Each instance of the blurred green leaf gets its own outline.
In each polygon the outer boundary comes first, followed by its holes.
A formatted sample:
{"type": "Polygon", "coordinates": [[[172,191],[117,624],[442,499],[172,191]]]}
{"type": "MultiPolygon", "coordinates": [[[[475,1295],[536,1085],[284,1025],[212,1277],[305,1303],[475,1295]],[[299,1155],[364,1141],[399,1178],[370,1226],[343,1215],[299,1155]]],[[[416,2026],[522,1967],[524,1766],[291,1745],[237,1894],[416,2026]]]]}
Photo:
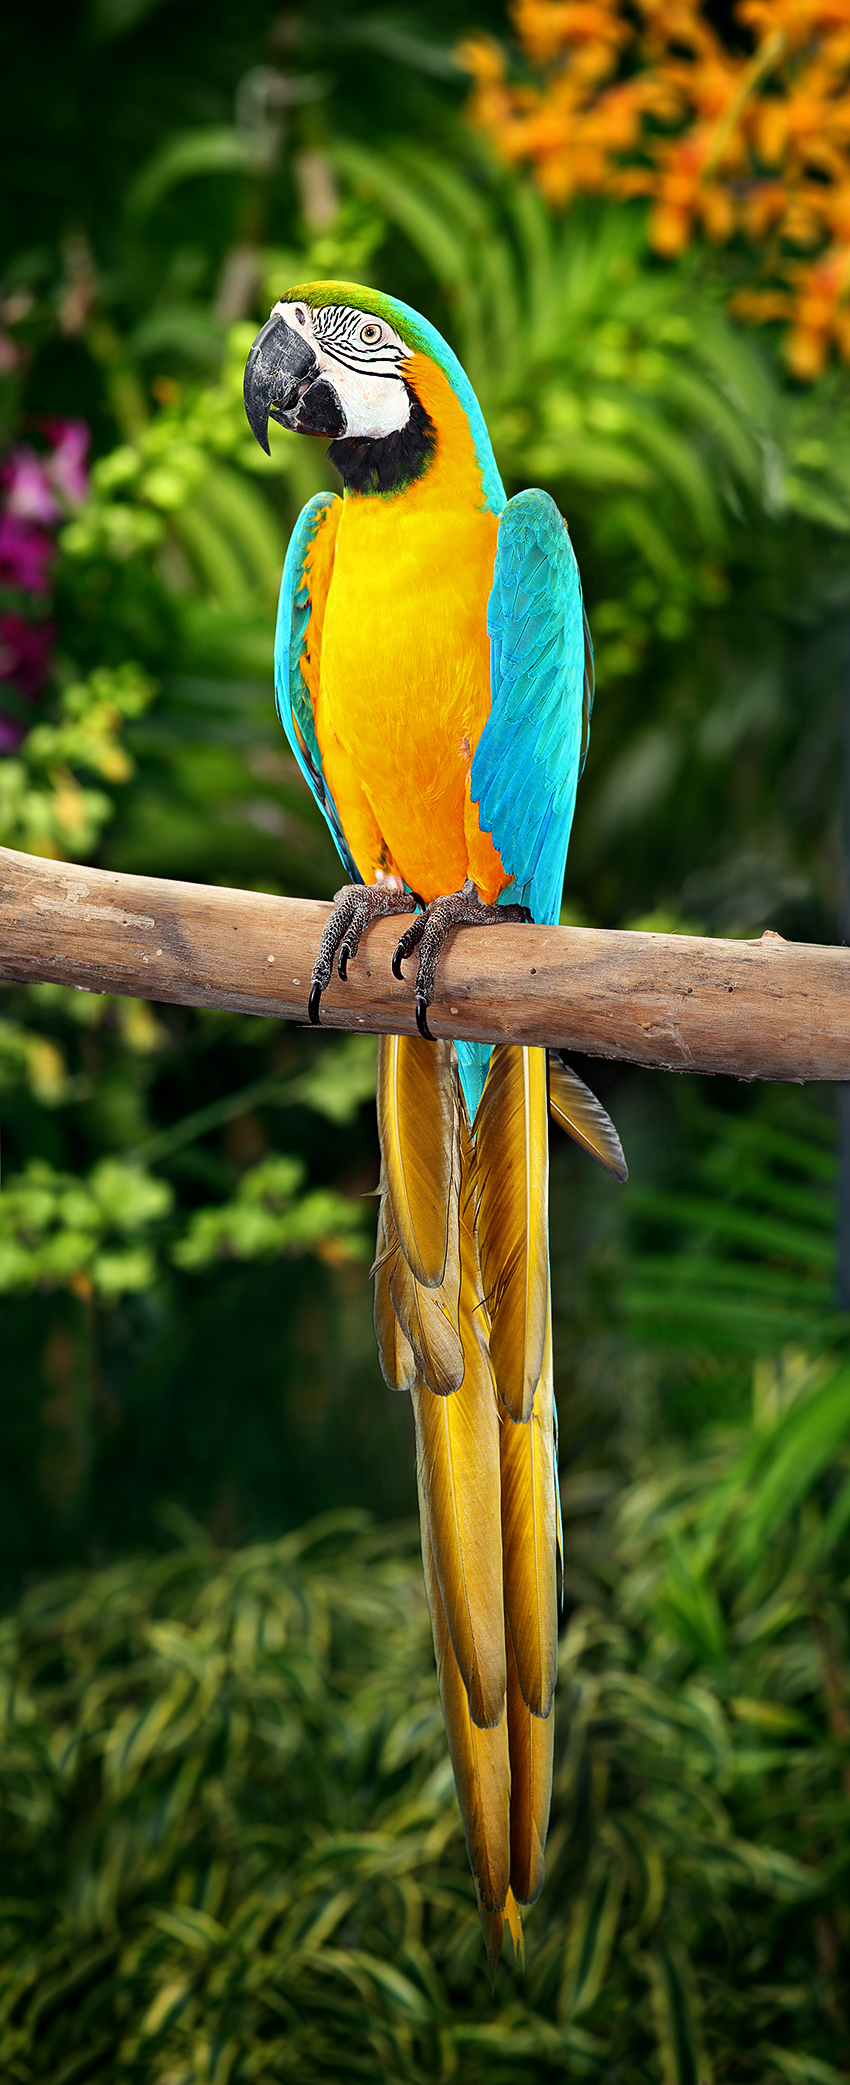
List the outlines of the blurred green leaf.
{"type": "Polygon", "coordinates": [[[64,1286],[83,1296],[95,1293],[110,1303],[122,1294],[149,1288],[155,1276],[155,1261],[149,1249],[139,1244],[119,1246],[115,1235],[140,1233],[169,1214],[173,1194],[168,1185],[110,1158],[96,1164],[86,1180],[56,1172],[46,1161],[33,1159],[23,1174],[5,1181],[0,1199],[0,1289],[13,1292],[64,1286]]]}
{"type": "Polygon", "coordinates": [[[129,218],[143,220],[174,186],[189,178],[212,173],[241,173],[255,176],[264,171],[267,163],[267,148],[264,138],[227,126],[208,126],[177,135],[162,146],[138,175],[128,191],[126,206],[129,218]]]}
{"type": "Polygon", "coordinates": [[[172,1253],[177,1266],[196,1272],[223,1258],[246,1260],[278,1257],[282,1254],[314,1251],[332,1263],[347,1259],[368,1257],[369,1248],[363,1235],[364,1210],[329,1190],[315,1189],[303,1194],[304,1169],[297,1159],[281,1156],[261,1162],[245,1173],[232,1200],[220,1207],[208,1207],[196,1213],[172,1253]]]}

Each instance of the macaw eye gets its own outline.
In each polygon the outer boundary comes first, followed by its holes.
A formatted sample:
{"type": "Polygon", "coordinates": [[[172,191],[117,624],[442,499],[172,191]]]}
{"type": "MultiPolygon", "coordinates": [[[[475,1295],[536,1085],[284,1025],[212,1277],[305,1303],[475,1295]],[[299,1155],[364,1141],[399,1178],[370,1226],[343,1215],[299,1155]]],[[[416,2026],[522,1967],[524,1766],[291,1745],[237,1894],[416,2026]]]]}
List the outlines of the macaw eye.
{"type": "Polygon", "coordinates": [[[370,322],[361,327],[360,334],[361,341],[366,345],[376,344],[381,338],[382,327],[376,322],[370,322]]]}

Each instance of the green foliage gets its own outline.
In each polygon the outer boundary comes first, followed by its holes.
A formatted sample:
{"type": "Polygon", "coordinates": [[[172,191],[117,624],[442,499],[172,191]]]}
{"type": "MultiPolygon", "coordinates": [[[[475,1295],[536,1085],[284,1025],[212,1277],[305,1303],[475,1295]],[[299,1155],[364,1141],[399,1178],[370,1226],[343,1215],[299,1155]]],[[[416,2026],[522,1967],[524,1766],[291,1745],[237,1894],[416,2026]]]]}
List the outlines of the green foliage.
{"type": "Polygon", "coordinates": [[[307,1170],[294,1158],[282,1156],[258,1164],[244,1174],[230,1203],[196,1212],[184,1236],[173,1249],[177,1266],[193,1271],[209,1268],[220,1258],[277,1260],[282,1254],[315,1249],[332,1264],[344,1259],[369,1257],[369,1246],[363,1236],[362,1211],[339,1195],[322,1189],[299,1195],[307,1170]]]}
{"type": "Polygon", "coordinates": [[[816,1102],[788,1091],[767,1091],[755,1108],[735,1113],[713,1107],[684,1090],[679,1110],[686,1135],[686,1182],[635,1188],[630,1213],[643,1233],[665,1240],[662,1250],[632,1252],[623,1302],[638,1336],[709,1353],[759,1355],[792,1345],[819,1348],[848,1335],[847,1321],[836,1313],[835,1185],[838,1171],[832,1116],[816,1102]]]}
{"type": "Polygon", "coordinates": [[[36,1033],[24,1023],[2,1019],[0,1023],[0,1091],[23,1083],[35,1099],[45,1106],[56,1105],[64,1096],[68,1086],[64,1056],[54,1043],[36,1033]]]}
{"type": "Polygon", "coordinates": [[[340,1127],[350,1126],[360,1105],[372,1098],[375,1088],[376,1058],[374,1038],[352,1036],[325,1049],[320,1057],[314,1059],[290,1090],[290,1099],[294,1105],[305,1105],[340,1127]]]}
{"type": "Polygon", "coordinates": [[[844,2077],[836,2062],[850,1941],[844,1900],[843,1781],[850,1769],[842,1701],[848,1678],[846,1624],[831,1589],[850,1562],[850,1370],[813,1364],[760,1401],[753,1420],[687,1454],[656,1455],[597,1533],[597,1581],[572,1608],[562,1649],[555,1804],[545,1893],[527,1920],[527,1976],[502,1970],[494,2013],[439,1718],[419,1566],[397,1529],[378,1537],[350,1520],[321,1522],[281,1542],[225,1556],[192,1530],[165,1556],[39,1587],[4,1627],[0,1664],[7,1674],[0,1807],[5,1888],[0,2013],[4,2067],[20,2084],[94,2064],[102,2079],[360,2077],[413,2081],[450,2075],[507,2085],[529,2076],[670,2080],[790,2078],[825,2085],[844,2077]]]}
{"type": "Polygon", "coordinates": [[[81,785],[78,772],[96,774],[113,785],[128,782],[135,768],[123,738],[124,722],[141,714],[153,697],[153,687],[138,667],[129,662],[115,669],[99,667],[84,680],[68,685],[59,696],[57,721],[36,724],[24,738],[18,756],[0,762],[0,843],[19,847],[28,852],[82,857],[91,852],[115,807],[106,792],[81,785]]]}
{"type": "Polygon", "coordinates": [[[100,1161],[86,1178],[57,1172],[44,1160],[32,1160],[22,1175],[5,1181],[0,1199],[0,1291],[15,1293],[64,1286],[86,1299],[92,1295],[109,1304],[125,1294],[150,1289],[157,1268],[153,1251],[143,1240],[151,1224],[169,1213],[173,1197],[168,1184],[108,1157],[100,1161]]]}
{"type": "Polygon", "coordinates": [[[0,1421],[0,1585],[30,1563],[149,1538],[158,1500],[174,1497],[237,1537],[293,1524],[309,1501],[364,1499],[387,1510],[408,1510],[412,1480],[406,1412],[386,1398],[375,1371],[367,1270],[373,1232],[374,1140],[374,1044],[366,1037],[303,1039],[274,1023],[149,1006],[45,984],[9,995],[0,1041],[3,1118],[5,1244],[13,1248],[3,1305],[5,1353],[0,1421]],[[66,1226],[65,1182],[85,1197],[105,1157],[134,1182],[149,1180],[171,1205],[154,1223],[141,1224],[135,1196],[127,1192],[120,1237],[66,1226]],[[114,1297],[91,1274],[93,1257],[117,1247],[146,1280],[114,1297]],[[35,1163],[47,1169],[53,1186],[33,1234],[30,1198],[18,1194],[35,1163]]]}
{"type": "MultiPolygon", "coordinates": [[[[139,432],[136,443],[124,443],[101,458],[93,467],[91,496],[83,511],[64,527],[61,545],[70,558],[88,558],[99,553],[120,559],[151,548],[162,540],[170,517],[192,505],[218,459],[232,460],[258,477],[271,476],[274,467],[255,443],[245,420],[242,391],[244,364],[254,328],[241,324],[230,331],[220,380],[200,390],[193,389],[162,408],[139,432]]],[[[259,583],[268,586],[274,578],[278,541],[263,507],[250,501],[249,490],[226,478],[227,495],[239,505],[232,532],[259,583]]]]}
{"type": "MultiPolygon", "coordinates": [[[[6,1181],[0,1199],[0,1292],[16,1294],[62,1286],[77,1295],[110,1304],[126,1293],[152,1290],[158,1274],[156,1252],[144,1241],[151,1225],[171,1214],[174,1199],[172,1187],[137,1165],[105,1157],[86,1178],[56,1172],[45,1160],[33,1159],[22,1174],[6,1181]]],[[[276,1260],[284,1253],[316,1252],[330,1264],[369,1257],[361,1208],[328,1189],[301,1193],[307,1168],[297,1159],[281,1155],[247,1168],[231,1201],[196,1211],[171,1250],[175,1265],[193,1272],[210,1269],[218,1260],[276,1260]]]]}

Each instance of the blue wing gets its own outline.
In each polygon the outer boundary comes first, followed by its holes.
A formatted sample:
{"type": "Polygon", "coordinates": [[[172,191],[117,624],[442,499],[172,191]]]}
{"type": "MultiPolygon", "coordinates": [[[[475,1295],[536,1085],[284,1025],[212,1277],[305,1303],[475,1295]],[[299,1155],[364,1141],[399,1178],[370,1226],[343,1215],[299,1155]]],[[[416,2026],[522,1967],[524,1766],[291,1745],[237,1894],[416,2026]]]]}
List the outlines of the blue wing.
{"type": "Polygon", "coordinates": [[[565,524],[553,500],[544,491],[528,489],[511,500],[500,518],[493,585],[486,619],[491,643],[491,711],[476,748],[471,771],[471,791],[482,828],[491,834],[504,865],[515,878],[503,901],[527,904],[538,923],[557,922],[577,785],[586,752],[593,693],[592,655],[577,564],[565,524]]]}
{"type": "Polygon", "coordinates": [[[312,604],[305,564],[309,550],[338,496],[324,491],[314,496],[302,509],[290,539],[281,582],[275,640],[274,665],[276,707],[293,754],[325,818],[351,882],[362,881],[349,850],[334,801],[325,782],[310,697],[301,669],[312,604]]]}
{"type": "MultiPolygon", "coordinates": [[[[586,752],[593,695],[593,662],[578,568],[565,523],[549,494],[529,489],[512,498],[500,517],[493,585],[488,604],[487,624],[491,645],[491,711],[478,742],[471,766],[471,793],[482,829],[489,832],[513,883],[503,894],[503,902],[527,904],[538,923],[554,923],[558,919],[577,785],[586,752]]],[[[458,1055],[469,1108],[474,1115],[490,1052],[478,1044],[458,1044],[458,1055]]]]}

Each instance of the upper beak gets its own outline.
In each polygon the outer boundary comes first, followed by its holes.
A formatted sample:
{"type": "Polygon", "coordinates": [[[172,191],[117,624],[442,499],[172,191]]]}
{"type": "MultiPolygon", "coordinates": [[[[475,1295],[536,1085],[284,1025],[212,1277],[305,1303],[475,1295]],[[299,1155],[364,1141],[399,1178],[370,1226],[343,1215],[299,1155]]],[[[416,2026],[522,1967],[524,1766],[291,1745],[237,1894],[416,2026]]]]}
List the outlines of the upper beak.
{"type": "Polygon", "coordinates": [[[293,414],[306,387],[319,373],[317,358],[309,344],[287,324],[281,315],[274,313],[259,332],[250,350],[246,365],[243,390],[246,413],[251,428],[261,447],[269,455],[268,426],[269,416],[287,425],[286,416],[293,414]]]}

